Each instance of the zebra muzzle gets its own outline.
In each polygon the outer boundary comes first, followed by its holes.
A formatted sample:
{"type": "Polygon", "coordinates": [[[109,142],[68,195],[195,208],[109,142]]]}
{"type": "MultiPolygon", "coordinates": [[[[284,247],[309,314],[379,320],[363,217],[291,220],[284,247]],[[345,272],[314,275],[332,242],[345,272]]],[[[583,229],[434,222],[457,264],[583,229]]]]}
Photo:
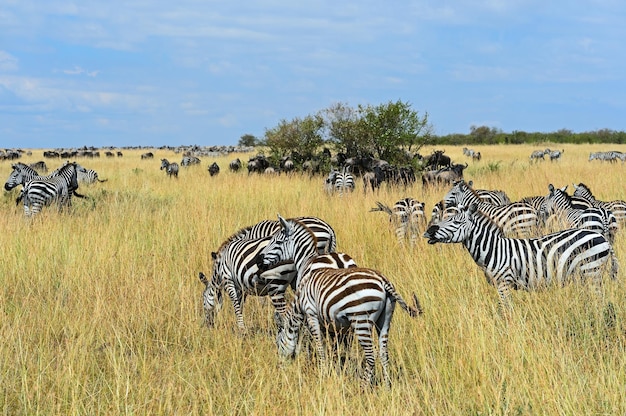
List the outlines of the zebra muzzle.
{"type": "Polygon", "coordinates": [[[423,235],[423,237],[428,239],[428,243],[430,244],[434,244],[440,241],[436,238],[436,234],[439,228],[439,226],[438,225],[434,225],[429,227],[423,235]]]}

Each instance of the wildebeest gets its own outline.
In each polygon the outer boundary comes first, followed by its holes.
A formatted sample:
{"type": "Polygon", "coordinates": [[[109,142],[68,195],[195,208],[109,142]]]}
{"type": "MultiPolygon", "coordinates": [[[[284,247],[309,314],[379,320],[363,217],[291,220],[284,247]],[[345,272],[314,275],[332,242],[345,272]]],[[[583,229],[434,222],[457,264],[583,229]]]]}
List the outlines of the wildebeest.
{"type": "Polygon", "coordinates": [[[151,152],[146,152],[141,155],[141,159],[152,159],[154,156],[155,155],[151,152]]]}
{"type": "Polygon", "coordinates": [[[220,169],[218,164],[215,162],[213,162],[208,168],[208,169],[210,176],[214,176],[218,174],[219,174],[220,169]]]}
{"type": "Polygon", "coordinates": [[[445,151],[443,150],[434,150],[432,154],[429,157],[426,163],[427,168],[432,170],[436,170],[440,168],[445,167],[451,166],[451,159],[448,155],[444,155],[445,151]]]}
{"type": "Polygon", "coordinates": [[[250,158],[248,162],[248,174],[255,172],[256,173],[263,173],[270,165],[268,159],[263,155],[257,155],[257,156],[250,158]]]}
{"type": "Polygon", "coordinates": [[[433,170],[427,171],[422,174],[422,182],[424,187],[433,185],[437,186],[442,185],[449,185],[453,184],[457,180],[463,179],[463,172],[468,166],[467,162],[465,165],[461,164],[455,164],[447,168],[442,168],[437,170],[433,170]]]}
{"type": "Polygon", "coordinates": [[[229,164],[229,170],[232,172],[236,172],[240,170],[242,166],[242,163],[240,159],[239,158],[235,158],[237,159],[231,161],[229,164]]]}

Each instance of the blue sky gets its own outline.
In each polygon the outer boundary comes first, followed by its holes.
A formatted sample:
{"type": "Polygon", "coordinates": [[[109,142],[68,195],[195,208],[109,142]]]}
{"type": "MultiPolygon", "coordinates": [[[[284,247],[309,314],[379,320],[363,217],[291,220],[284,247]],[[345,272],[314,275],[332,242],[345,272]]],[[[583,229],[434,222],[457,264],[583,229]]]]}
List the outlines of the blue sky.
{"type": "Polygon", "coordinates": [[[440,0],[416,1],[281,1],[133,0],[117,1],[0,0],[0,147],[152,146],[189,144],[208,145],[235,145],[244,133],[259,137],[281,121],[313,114],[336,103],[376,105],[401,99],[421,114],[427,113],[436,134],[468,133],[472,125],[494,127],[504,131],[551,132],[564,128],[577,132],[601,129],[626,130],[626,3],[622,0],[579,1],[491,0],[482,1],[440,0]]]}

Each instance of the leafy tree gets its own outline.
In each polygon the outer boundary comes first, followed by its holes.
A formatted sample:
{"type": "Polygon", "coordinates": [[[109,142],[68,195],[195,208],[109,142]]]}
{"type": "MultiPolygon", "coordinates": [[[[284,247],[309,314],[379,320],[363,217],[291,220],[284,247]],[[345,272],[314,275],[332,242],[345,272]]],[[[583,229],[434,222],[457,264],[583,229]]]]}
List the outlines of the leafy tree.
{"type": "Polygon", "coordinates": [[[409,152],[418,151],[432,136],[432,127],[428,121],[428,113],[420,117],[417,111],[412,110],[410,104],[400,101],[374,106],[358,106],[359,117],[358,130],[361,138],[360,143],[364,144],[363,149],[372,152],[376,157],[395,163],[405,159],[405,150],[409,152]]]}
{"type": "Polygon", "coordinates": [[[319,113],[320,117],[324,118],[324,124],[328,142],[331,143],[336,151],[344,153],[349,156],[354,156],[359,153],[358,114],[356,110],[343,103],[337,103],[319,113]]]}
{"type": "Polygon", "coordinates": [[[259,144],[257,138],[253,135],[249,134],[245,134],[240,137],[238,144],[240,146],[256,146],[259,144]]]}
{"type": "Polygon", "coordinates": [[[323,119],[319,116],[308,116],[303,119],[296,118],[291,121],[281,120],[278,126],[272,129],[266,130],[264,144],[269,147],[273,156],[280,158],[296,151],[304,158],[309,158],[316,154],[319,148],[323,145],[322,130],[324,126],[323,119]]]}

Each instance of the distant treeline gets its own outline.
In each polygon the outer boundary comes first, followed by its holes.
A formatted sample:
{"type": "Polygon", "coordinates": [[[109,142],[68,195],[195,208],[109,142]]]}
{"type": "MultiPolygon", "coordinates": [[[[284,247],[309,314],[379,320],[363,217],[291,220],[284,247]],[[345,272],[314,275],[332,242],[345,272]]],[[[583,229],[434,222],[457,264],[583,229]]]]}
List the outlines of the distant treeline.
{"type": "Polygon", "coordinates": [[[599,143],[605,143],[622,144],[626,143],[626,132],[622,131],[615,131],[608,129],[602,129],[594,131],[577,133],[564,129],[552,133],[515,131],[506,133],[498,129],[485,126],[479,127],[472,127],[469,134],[453,134],[442,136],[433,136],[429,142],[439,145],[509,144],[524,144],[543,143],[547,142],[554,143],[588,144],[599,143]]]}

